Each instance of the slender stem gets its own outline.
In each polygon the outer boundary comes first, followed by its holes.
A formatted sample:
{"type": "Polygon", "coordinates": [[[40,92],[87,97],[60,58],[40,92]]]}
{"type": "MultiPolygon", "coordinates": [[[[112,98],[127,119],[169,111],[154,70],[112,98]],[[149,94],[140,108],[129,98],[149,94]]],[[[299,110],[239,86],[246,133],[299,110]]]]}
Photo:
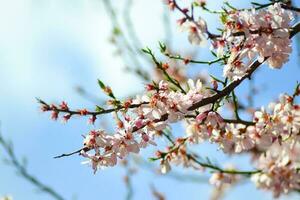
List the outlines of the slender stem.
{"type": "Polygon", "coordinates": [[[211,65],[215,63],[219,62],[227,58],[224,57],[215,59],[216,60],[208,61],[199,61],[191,59],[181,57],[180,55],[172,55],[168,53],[164,53],[164,55],[171,59],[181,60],[187,63],[203,64],[206,64],[211,65]]]}
{"type": "Polygon", "coordinates": [[[169,75],[167,71],[162,67],[162,63],[158,62],[158,61],[155,56],[151,50],[152,49],[147,48],[142,50],[144,51],[143,52],[151,56],[151,57],[157,68],[161,70],[166,77],[166,79],[174,85],[179,89],[180,89],[182,93],[186,94],[185,90],[183,89],[178,80],[177,80],[169,75]]]}
{"type": "Polygon", "coordinates": [[[237,96],[236,96],[234,91],[232,91],[233,100],[234,106],[234,110],[235,116],[237,120],[241,120],[240,119],[238,111],[239,108],[237,96]]]}
{"type": "MultiPolygon", "coordinates": [[[[193,154],[187,153],[186,154],[186,155],[188,159],[193,161],[198,164],[202,167],[208,168],[219,172],[222,173],[233,174],[237,174],[247,176],[249,176],[256,173],[260,173],[262,171],[260,170],[247,171],[231,170],[227,170],[212,164],[213,163],[207,162],[202,162],[197,159],[193,154]]],[[[162,159],[168,154],[176,151],[183,145],[184,145],[188,138],[183,139],[183,141],[179,144],[176,146],[175,147],[175,143],[170,137],[166,137],[167,134],[162,134],[173,144],[173,148],[169,151],[166,153],[161,154],[164,155],[162,159]]],[[[155,160],[161,159],[159,158],[157,159],[152,159],[155,160]]]]}
{"type": "MultiPolygon", "coordinates": [[[[94,116],[106,114],[111,113],[117,111],[119,111],[123,109],[130,108],[136,108],[142,106],[140,105],[148,104],[148,102],[143,102],[139,104],[133,104],[128,107],[122,106],[120,105],[114,108],[108,109],[104,109],[100,111],[88,111],[84,114],[86,115],[90,115],[94,116]]],[[[48,110],[45,111],[55,111],[61,113],[67,113],[73,115],[82,115],[82,113],[80,110],[74,111],[76,110],[70,110],[62,109],[58,107],[52,107],[47,103],[40,99],[37,99],[38,103],[39,103],[43,106],[47,106],[46,107],[48,110]]]]}
{"type": "Polygon", "coordinates": [[[172,145],[175,145],[175,143],[171,138],[169,134],[168,134],[163,131],[162,132],[162,133],[171,144],[172,142],[172,145]]]}
{"type": "MultiPolygon", "coordinates": [[[[193,23],[194,23],[195,26],[199,28],[200,25],[195,21],[193,16],[191,16],[177,4],[176,0],[173,0],[173,1],[175,8],[183,14],[187,20],[193,23]]],[[[206,32],[207,36],[208,34],[208,38],[212,39],[217,37],[217,35],[210,33],[207,29],[206,32]]]]}
{"type": "Polygon", "coordinates": [[[253,174],[260,173],[261,171],[262,170],[245,171],[233,170],[229,170],[223,169],[217,166],[207,163],[201,162],[194,157],[190,155],[188,155],[188,158],[192,160],[196,163],[203,167],[209,168],[217,171],[222,173],[231,174],[237,174],[242,175],[249,176],[253,174]]]}

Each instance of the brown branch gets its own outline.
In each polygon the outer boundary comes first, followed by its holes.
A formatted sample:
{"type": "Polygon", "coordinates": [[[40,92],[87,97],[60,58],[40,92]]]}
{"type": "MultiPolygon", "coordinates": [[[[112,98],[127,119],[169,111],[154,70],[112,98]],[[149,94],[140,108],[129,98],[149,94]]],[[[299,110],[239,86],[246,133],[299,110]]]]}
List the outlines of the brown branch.
{"type": "MultiPolygon", "coordinates": [[[[247,78],[251,79],[250,78],[252,74],[262,63],[256,61],[252,63],[249,68],[245,75],[241,78],[237,80],[236,80],[231,83],[218,93],[210,97],[208,97],[198,102],[191,106],[188,110],[190,110],[191,111],[203,106],[213,103],[218,100],[224,97],[229,94],[239,85],[247,78]]],[[[265,58],[264,61],[268,59],[266,58],[265,58]]]]}
{"type": "MultiPolygon", "coordinates": [[[[198,102],[191,106],[188,110],[194,110],[200,107],[214,102],[221,98],[222,98],[229,94],[241,83],[247,78],[249,78],[250,80],[252,73],[263,63],[257,62],[259,61],[254,61],[250,66],[248,70],[244,76],[240,79],[234,81],[222,90],[220,91],[216,94],[210,97],[208,97],[198,102]]],[[[142,105],[147,104],[149,103],[147,102],[143,102],[139,104],[133,104],[127,107],[123,106],[117,106],[116,108],[106,109],[96,112],[98,111],[86,111],[85,115],[97,116],[98,115],[106,114],[124,109],[129,108],[136,108],[142,105]]],[[[71,115],[82,115],[82,113],[80,110],[76,111],[67,109],[61,109],[58,107],[51,107],[50,105],[43,101],[39,99],[37,99],[39,103],[46,107],[48,110],[45,111],[54,111],[58,112],[67,113],[71,115]]],[[[290,33],[290,38],[294,37],[300,30],[300,23],[298,23],[292,27],[290,33]]],[[[264,61],[265,61],[269,58],[265,58],[264,61]]]]}
{"type": "Polygon", "coordinates": [[[65,153],[58,156],[53,157],[56,158],[54,159],[65,157],[67,157],[78,153],[78,155],[81,151],[85,151],[86,152],[90,150],[88,147],[83,147],[85,148],[82,148],[78,150],[74,151],[70,153],[65,153]]]}

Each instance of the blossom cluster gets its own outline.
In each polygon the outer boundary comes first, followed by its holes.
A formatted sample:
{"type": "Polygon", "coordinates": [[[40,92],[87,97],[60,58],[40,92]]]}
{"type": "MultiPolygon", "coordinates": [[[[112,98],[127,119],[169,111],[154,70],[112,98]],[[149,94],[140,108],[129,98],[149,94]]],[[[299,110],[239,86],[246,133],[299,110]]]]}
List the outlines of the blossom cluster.
{"type": "Polygon", "coordinates": [[[291,45],[291,41],[289,37],[289,31],[291,23],[293,19],[293,13],[281,7],[280,3],[275,3],[274,5],[270,5],[265,9],[256,10],[254,9],[250,10],[232,11],[224,17],[224,30],[221,38],[217,38],[213,40],[213,47],[217,49],[217,54],[220,58],[229,52],[230,56],[224,68],[224,76],[233,79],[237,79],[244,75],[251,63],[256,59],[261,63],[266,60],[268,64],[271,68],[281,68],[283,64],[287,62],[290,54],[292,50],[291,45]]]}
{"type": "Polygon", "coordinates": [[[259,188],[270,190],[273,192],[274,197],[279,197],[282,193],[286,194],[291,191],[298,190],[300,189],[300,176],[299,172],[300,168],[300,160],[299,156],[300,150],[300,143],[292,144],[289,142],[281,145],[277,143],[272,145],[266,152],[261,154],[258,160],[256,160],[256,164],[259,169],[262,169],[261,173],[254,174],[251,178],[259,188]]]}
{"type": "MultiPolygon", "coordinates": [[[[182,30],[188,31],[188,39],[191,44],[203,46],[207,43],[207,37],[212,40],[212,49],[216,49],[216,55],[221,58],[227,57],[227,55],[230,55],[224,68],[223,75],[231,79],[238,79],[242,77],[248,69],[251,63],[256,59],[262,63],[266,60],[268,64],[271,68],[281,68],[283,64],[287,62],[290,54],[292,50],[291,45],[291,41],[289,37],[290,25],[294,18],[292,12],[282,8],[280,3],[275,3],[264,9],[255,10],[254,8],[249,10],[233,10],[227,13],[223,13],[223,18],[224,28],[221,36],[215,35],[208,33],[206,21],[200,17],[196,20],[186,17],[179,19],[178,22],[182,30]]],[[[181,11],[185,14],[190,10],[186,9],[181,11]]]]}
{"type": "Polygon", "coordinates": [[[222,150],[226,153],[239,153],[245,151],[250,152],[253,150],[254,155],[260,159],[255,159],[257,167],[262,172],[253,175],[253,179],[256,183],[258,187],[269,189],[273,191],[274,196],[278,197],[282,193],[287,193],[293,190],[299,189],[300,185],[299,181],[300,175],[299,173],[300,161],[297,156],[300,150],[300,105],[294,103],[294,97],[287,95],[282,95],[279,102],[269,104],[269,108],[270,112],[263,108],[255,112],[252,123],[243,124],[243,122],[238,123],[226,123],[217,112],[205,112],[200,114],[194,119],[190,119],[187,128],[188,140],[193,143],[198,143],[207,140],[213,143],[217,143],[222,150]]]}
{"type": "MultiPolygon", "coordinates": [[[[155,160],[161,160],[161,173],[167,173],[171,168],[170,163],[203,170],[208,167],[214,172],[210,179],[210,183],[223,190],[230,184],[236,183],[239,179],[238,172],[233,169],[223,169],[209,162],[205,163],[197,160],[197,156],[187,151],[188,144],[196,144],[206,141],[217,144],[226,154],[237,154],[246,152],[252,155],[257,171],[240,171],[242,175],[252,175],[252,179],[258,187],[273,191],[274,196],[300,189],[300,161],[297,156],[300,152],[300,105],[295,102],[295,97],[300,95],[299,85],[297,85],[296,92],[291,96],[283,94],[278,102],[269,104],[268,109],[262,108],[256,111],[250,121],[241,120],[238,113],[238,105],[235,105],[235,119],[227,119],[222,117],[219,111],[225,101],[231,99],[237,104],[233,90],[258,67],[251,69],[251,64],[256,60],[260,63],[267,62],[271,68],[281,68],[284,63],[288,61],[291,52],[290,27],[293,17],[292,13],[286,9],[283,9],[280,3],[274,3],[261,9],[239,10],[234,9],[221,11],[224,28],[221,35],[216,35],[209,32],[205,21],[201,18],[195,19],[192,10],[180,8],[175,0],[167,0],[166,2],[172,10],[177,9],[183,13],[185,17],[178,20],[179,25],[189,33],[188,39],[192,44],[201,45],[206,43],[207,38],[212,40],[212,46],[215,50],[216,60],[212,62],[194,61],[194,63],[209,64],[220,62],[224,63],[224,81],[212,76],[212,88],[206,86],[199,79],[195,82],[191,80],[186,81],[187,77],[179,68],[170,68],[169,64],[159,62],[149,48],[143,51],[151,56],[160,73],[159,80],[164,78],[168,81],[159,81],[146,85],[146,90],[141,96],[122,102],[115,97],[110,87],[106,86],[99,80],[99,85],[110,99],[108,104],[112,107],[107,110],[98,106],[95,112],[84,109],[71,111],[65,101],[58,105],[51,105],[39,100],[42,105],[42,111],[52,111],[51,119],[57,120],[63,113],[62,119],[65,123],[74,115],[89,116],[89,122],[93,124],[96,120],[98,115],[110,113],[114,113],[117,125],[113,135],[101,129],[90,131],[84,138],[83,147],[79,154],[87,159],[86,163],[90,164],[95,172],[99,169],[116,165],[119,159],[123,159],[132,153],[139,153],[141,149],[151,145],[156,145],[155,140],[156,135],[163,135],[166,128],[172,123],[183,122],[187,124],[185,137],[180,137],[173,141],[170,137],[165,135],[172,145],[168,146],[165,152],[157,151],[155,160]],[[218,90],[220,85],[224,86],[222,90],[218,90]]],[[[186,65],[190,60],[168,54],[164,45],[160,44],[162,50],[168,57],[183,61],[186,65]]],[[[205,0],[192,1],[205,9],[205,0]]]]}
{"type": "MultiPolygon", "coordinates": [[[[84,147],[80,154],[88,159],[88,163],[90,163],[95,171],[99,168],[103,167],[114,166],[117,162],[117,158],[123,159],[125,157],[130,153],[138,153],[140,149],[145,147],[149,144],[156,145],[153,140],[155,135],[166,128],[169,123],[173,123],[178,121],[184,119],[186,115],[192,114],[195,111],[189,111],[189,108],[195,103],[212,94],[210,91],[202,86],[202,83],[198,80],[195,84],[192,80],[188,80],[188,90],[185,94],[179,91],[173,91],[169,84],[162,80],[157,86],[149,85],[147,87],[148,92],[146,94],[131,101],[132,104],[140,104],[140,106],[131,110],[131,113],[123,113],[124,122],[120,120],[115,134],[109,134],[102,130],[91,131],[84,139],[84,147]],[[89,152],[94,149],[94,153],[89,152]]],[[[206,109],[211,106],[209,104],[206,109]]]]}
{"type": "Polygon", "coordinates": [[[300,105],[294,104],[291,96],[283,95],[278,103],[271,103],[268,108],[273,112],[269,113],[264,108],[255,112],[253,122],[248,122],[246,125],[243,121],[234,123],[226,123],[219,114],[215,112],[205,112],[200,114],[194,119],[189,120],[186,132],[187,132],[189,139],[192,143],[199,143],[203,141],[208,140],[213,143],[217,143],[225,153],[239,153],[243,151],[248,151],[254,148],[261,150],[267,150],[273,143],[277,143],[281,144],[287,140],[291,143],[299,143],[300,141],[299,133],[300,129],[300,105]]]}

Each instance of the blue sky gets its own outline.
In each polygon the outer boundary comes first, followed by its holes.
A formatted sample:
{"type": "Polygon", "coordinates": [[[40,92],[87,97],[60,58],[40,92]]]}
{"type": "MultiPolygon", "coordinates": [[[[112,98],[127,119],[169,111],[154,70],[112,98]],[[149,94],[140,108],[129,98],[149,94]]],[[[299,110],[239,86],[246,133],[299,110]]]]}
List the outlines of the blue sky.
{"type": "MultiPolygon", "coordinates": [[[[35,97],[39,97],[50,102],[68,101],[71,107],[82,107],[93,108],[93,104],[79,95],[74,88],[80,86],[99,97],[102,97],[96,83],[97,77],[110,85],[118,96],[125,96],[141,90],[143,86],[143,82],[132,75],[124,73],[122,60],[113,54],[115,49],[108,41],[111,28],[110,21],[100,1],[92,0],[55,0],[51,1],[41,0],[12,0],[8,1],[0,0],[0,110],[1,130],[4,136],[12,140],[18,155],[28,157],[28,170],[42,181],[52,186],[67,199],[124,199],[126,192],[122,178],[125,174],[123,167],[117,167],[101,171],[94,175],[89,167],[80,164],[83,159],[77,156],[56,160],[53,156],[76,149],[82,144],[82,135],[92,129],[99,127],[99,123],[95,127],[86,124],[86,119],[75,119],[66,124],[51,121],[48,114],[44,114],[39,111],[35,97]]],[[[134,192],[134,199],[153,199],[148,185],[152,184],[166,195],[167,199],[207,199],[211,187],[204,183],[181,183],[170,178],[157,176],[148,170],[142,169],[133,178],[134,192]]],[[[257,73],[255,79],[255,84],[263,88],[255,100],[255,106],[267,105],[271,100],[276,99],[281,92],[291,92],[300,75],[299,58],[294,50],[289,63],[280,70],[273,70],[264,65],[257,73]]],[[[162,15],[163,7],[160,0],[154,1],[136,0],[132,12],[137,31],[145,46],[156,48],[158,41],[165,37],[160,20],[162,15]]],[[[10,166],[0,163],[0,195],[11,194],[16,199],[47,200],[52,198],[40,193],[34,187],[18,176],[10,166]]],[[[238,186],[228,193],[225,199],[272,199],[271,195],[256,190],[253,183],[249,182],[238,186]]],[[[228,158],[221,152],[217,151],[215,146],[205,144],[197,149],[204,156],[208,155],[220,163],[226,163],[228,159],[234,161],[238,167],[249,169],[248,157],[236,158],[228,158]]],[[[175,39],[174,48],[183,53],[191,48],[187,41],[185,34],[174,28],[175,39]]],[[[198,57],[204,60],[210,59],[206,49],[200,49],[198,57]]],[[[248,86],[246,82],[238,90],[242,98],[247,94],[248,86]]],[[[213,27],[217,26],[214,18],[205,14],[204,16],[213,27]]],[[[205,68],[209,72],[220,75],[222,71],[216,65],[215,69],[205,68]]],[[[189,74],[199,73],[199,66],[191,66],[189,74]]],[[[196,177],[201,177],[200,173],[188,170],[181,172],[191,174],[196,177]]],[[[143,151],[145,160],[155,150],[153,149],[143,151]]],[[[207,4],[212,7],[219,6],[221,1],[214,1],[207,4]]],[[[116,7],[122,7],[122,3],[113,2],[116,7]]],[[[6,157],[0,147],[0,158],[6,157]]],[[[241,1],[233,0],[232,3],[241,5],[241,1]]],[[[175,126],[177,132],[181,130],[180,126],[175,126]]],[[[171,19],[175,22],[177,14],[171,19]]]]}

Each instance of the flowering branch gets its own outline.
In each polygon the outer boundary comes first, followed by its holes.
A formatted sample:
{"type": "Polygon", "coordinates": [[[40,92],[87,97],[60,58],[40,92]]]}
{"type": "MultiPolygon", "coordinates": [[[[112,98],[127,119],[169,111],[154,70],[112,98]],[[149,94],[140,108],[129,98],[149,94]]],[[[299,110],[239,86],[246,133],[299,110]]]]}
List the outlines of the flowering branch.
{"type": "MultiPolygon", "coordinates": [[[[239,10],[227,3],[221,14],[221,18],[224,28],[219,36],[209,32],[205,21],[201,18],[195,20],[194,8],[195,4],[192,4],[190,10],[181,8],[175,0],[168,0],[169,7],[180,11],[185,17],[177,22],[189,32],[188,40],[193,44],[200,45],[204,43],[208,37],[211,41],[213,49],[212,53],[217,59],[210,61],[197,61],[170,54],[163,43],[159,43],[161,52],[170,59],[183,61],[184,64],[191,63],[212,65],[219,62],[224,64],[223,73],[224,81],[211,75],[211,87],[199,80],[195,81],[189,80],[183,85],[177,77],[170,73],[169,64],[161,62],[157,59],[151,49],[147,48],[141,50],[150,56],[156,67],[164,76],[164,80],[148,84],[142,95],[124,102],[117,99],[110,87],[104,85],[99,79],[98,84],[109,98],[108,104],[113,108],[105,109],[98,106],[95,112],[84,109],[74,111],[69,109],[65,102],[58,106],[48,104],[38,99],[43,111],[52,111],[52,119],[57,119],[60,112],[65,114],[63,120],[67,121],[72,115],[91,116],[90,122],[95,122],[97,115],[113,113],[117,125],[114,133],[110,134],[103,130],[93,130],[84,137],[83,148],[74,152],[57,156],[56,158],[68,156],[78,153],[83,156],[96,172],[99,168],[117,165],[118,160],[126,158],[130,153],[139,153],[140,149],[144,148],[151,144],[155,146],[155,137],[163,135],[171,144],[165,152],[158,151],[156,157],[151,160],[161,160],[161,172],[165,173],[171,169],[169,162],[172,162],[197,169],[210,168],[214,173],[209,181],[218,187],[224,183],[231,183],[237,181],[238,175],[251,176],[261,188],[271,189],[276,197],[282,192],[295,190],[300,188],[298,181],[300,177],[297,158],[293,152],[299,152],[300,106],[294,103],[294,98],[300,94],[298,84],[293,95],[283,95],[278,103],[270,104],[268,112],[263,108],[254,112],[253,119],[249,121],[242,120],[239,115],[239,102],[235,90],[245,79],[251,79],[252,75],[263,63],[267,63],[271,68],[280,68],[288,61],[292,48],[290,39],[300,31],[300,22],[291,27],[293,13],[285,9],[283,3],[273,2],[268,5],[256,4],[257,10],[251,10],[247,9],[239,10]],[[254,166],[258,170],[248,171],[240,171],[230,168],[222,168],[210,162],[210,160],[202,161],[195,154],[187,153],[187,143],[196,144],[206,141],[218,144],[219,148],[228,154],[246,152],[257,158],[254,166]],[[182,122],[186,122],[186,136],[180,137],[174,140],[164,131],[171,123],[182,122]],[[217,112],[225,103],[224,101],[232,102],[235,119],[225,119],[217,112]],[[281,149],[275,152],[274,148],[281,149]],[[283,181],[286,186],[281,186],[283,181]]],[[[209,12],[202,0],[196,1],[209,12]]],[[[111,12],[115,20],[115,13],[111,12]]]]}
{"type": "MultiPolygon", "coordinates": [[[[187,153],[186,150],[181,151],[181,153],[178,153],[188,140],[188,138],[178,138],[176,142],[173,141],[167,134],[163,132],[163,137],[164,135],[167,139],[169,141],[172,143],[172,147],[169,147],[170,150],[167,152],[162,152],[158,151],[156,154],[159,156],[155,158],[151,158],[149,159],[153,161],[158,160],[162,160],[162,163],[164,163],[164,165],[169,165],[167,160],[168,159],[172,160],[172,154],[180,154],[181,157],[186,157],[187,159],[192,161],[196,163],[202,167],[211,169],[220,173],[231,174],[237,174],[247,176],[261,172],[261,170],[247,171],[242,171],[230,169],[231,170],[223,169],[213,164],[208,160],[210,162],[203,162],[197,159],[198,158],[191,153],[187,153]]],[[[169,168],[171,167],[161,166],[164,168],[169,168]]]]}
{"type": "Polygon", "coordinates": [[[58,106],[51,104],[51,105],[42,100],[38,98],[37,99],[38,103],[41,104],[41,110],[45,112],[46,111],[52,111],[52,119],[57,119],[59,113],[66,113],[68,114],[64,116],[64,119],[68,120],[73,115],[85,116],[89,116],[96,117],[97,115],[101,115],[110,113],[122,110],[131,108],[135,108],[139,107],[144,104],[147,104],[147,102],[143,102],[138,104],[130,104],[129,102],[125,102],[124,105],[119,105],[114,108],[106,109],[104,109],[98,106],[95,108],[99,111],[88,111],[87,109],[71,110],[70,110],[65,102],[62,102],[62,104],[58,106]]]}
{"type": "Polygon", "coordinates": [[[184,64],[192,63],[197,64],[204,64],[211,65],[217,63],[221,61],[225,61],[228,57],[226,56],[219,58],[216,59],[211,61],[200,61],[187,58],[180,57],[182,56],[180,55],[173,55],[168,52],[167,49],[166,45],[160,42],[159,44],[160,48],[160,51],[166,56],[171,59],[174,59],[183,61],[184,64]]]}

